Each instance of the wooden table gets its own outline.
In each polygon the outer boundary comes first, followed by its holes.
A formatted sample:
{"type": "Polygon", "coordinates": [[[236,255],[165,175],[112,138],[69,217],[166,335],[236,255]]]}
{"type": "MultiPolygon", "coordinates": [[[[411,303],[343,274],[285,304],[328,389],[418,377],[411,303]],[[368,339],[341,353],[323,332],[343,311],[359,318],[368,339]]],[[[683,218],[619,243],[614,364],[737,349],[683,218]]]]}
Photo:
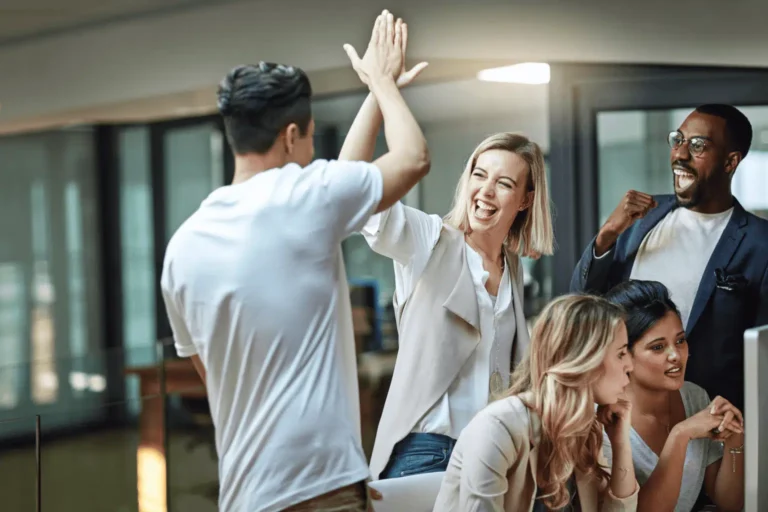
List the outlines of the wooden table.
{"type": "Polygon", "coordinates": [[[137,485],[139,512],[167,512],[165,435],[164,414],[165,402],[162,391],[161,372],[165,372],[165,395],[171,395],[196,398],[207,398],[206,390],[190,359],[166,360],[162,371],[159,366],[132,367],[125,370],[125,375],[138,375],[140,383],[141,406],[139,424],[139,446],[137,452],[137,485]]]}

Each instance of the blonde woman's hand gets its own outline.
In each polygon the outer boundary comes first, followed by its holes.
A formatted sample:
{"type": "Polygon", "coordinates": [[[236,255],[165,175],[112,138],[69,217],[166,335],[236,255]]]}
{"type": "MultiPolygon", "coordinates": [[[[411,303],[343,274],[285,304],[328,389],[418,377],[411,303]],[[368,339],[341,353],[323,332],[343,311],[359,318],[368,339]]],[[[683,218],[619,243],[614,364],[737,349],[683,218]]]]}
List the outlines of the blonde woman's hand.
{"type": "Polygon", "coordinates": [[[395,80],[399,75],[403,67],[402,36],[402,24],[401,19],[396,23],[392,14],[385,9],[377,18],[374,25],[368,47],[362,59],[358,55],[354,47],[348,44],[344,44],[344,49],[348,56],[354,69],[358,74],[362,82],[370,87],[376,80],[389,79],[395,80]]]}
{"type": "Polygon", "coordinates": [[[632,405],[630,401],[620,398],[618,402],[614,404],[599,406],[596,413],[598,421],[603,425],[611,444],[618,442],[628,442],[631,428],[631,417],[632,405]]]}
{"type": "Polygon", "coordinates": [[[428,62],[421,62],[413,67],[409,70],[406,70],[406,54],[408,39],[408,28],[406,23],[399,19],[396,21],[400,26],[401,40],[402,66],[396,81],[397,85],[401,88],[408,85],[428,66],[428,62]]]}

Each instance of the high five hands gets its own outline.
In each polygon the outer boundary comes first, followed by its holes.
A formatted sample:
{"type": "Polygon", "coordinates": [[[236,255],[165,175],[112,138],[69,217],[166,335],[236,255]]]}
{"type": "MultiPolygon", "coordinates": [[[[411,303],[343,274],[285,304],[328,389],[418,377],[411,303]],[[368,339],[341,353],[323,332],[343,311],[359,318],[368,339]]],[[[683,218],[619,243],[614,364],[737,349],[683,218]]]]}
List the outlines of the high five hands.
{"type": "Polygon", "coordinates": [[[399,18],[395,20],[393,14],[385,10],[376,18],[366,53],[361,60],[354,48],[349,44],[344,44],[344,49],[362,82],[370,87],[373,80],[391,77],[399,87],[407,86],[428,66],[428,62],[422,62],[407,70],[405,60],[408,38],[407,24],[399,18]]]}

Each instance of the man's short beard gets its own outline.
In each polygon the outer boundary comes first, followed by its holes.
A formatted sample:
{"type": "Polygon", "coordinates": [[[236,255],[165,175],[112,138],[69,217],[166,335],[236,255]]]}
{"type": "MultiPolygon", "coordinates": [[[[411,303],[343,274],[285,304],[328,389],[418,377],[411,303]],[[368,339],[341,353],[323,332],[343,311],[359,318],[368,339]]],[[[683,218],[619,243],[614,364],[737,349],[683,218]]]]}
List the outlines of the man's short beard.
{"type": "Polygon", "coordinates": [[[690,198],[681,200],[681,198],[675,193],[675,199],[678,207],[691,208],[696,207],[701,201],[701,189],[698,185],[700,184],[698,183],[694,185],[695,189],[691,197],[690,198]]]}

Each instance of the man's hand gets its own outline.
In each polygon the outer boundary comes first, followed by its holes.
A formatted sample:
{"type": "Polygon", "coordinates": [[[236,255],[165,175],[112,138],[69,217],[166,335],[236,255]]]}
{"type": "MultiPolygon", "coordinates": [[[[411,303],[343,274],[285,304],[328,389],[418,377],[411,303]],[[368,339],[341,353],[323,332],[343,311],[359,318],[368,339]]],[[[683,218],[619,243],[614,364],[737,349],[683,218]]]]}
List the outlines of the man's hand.
{"type": "Polygon", "coordinates": [[[618,237],[631,226],[637,220],[642,218],[653,208],[658,205],[651,195],[631,190],[627,192],[601,229],[597,237],[595,245],[595,255],[600,256],[609,250],[615,243],[618,237]]]}
{"type": "Polygon", "coordinates": [[[355,70],[363,83],[370,87],[374,82],[382,80],[395,80],[403,70],[402,20],[395,23],[394,16],[385,9],[376,19],[369,44],[363,59],[360,59],[355,49],[350,44],[345,44],[344,48],[355,70]]]}
{"type": "Polygon", "coordinates": [[[407,24],[398,18],[396,25],[396,31],[397,29],[397,24],[400,24],[401,40],[402,66],[396,81],[397,85],[401,88],[408,85],[428,66],[428,62],[422,62],[416,65],[410,70],[406,71],[406,54],[408,38],[408,33],[407,24]]]}

